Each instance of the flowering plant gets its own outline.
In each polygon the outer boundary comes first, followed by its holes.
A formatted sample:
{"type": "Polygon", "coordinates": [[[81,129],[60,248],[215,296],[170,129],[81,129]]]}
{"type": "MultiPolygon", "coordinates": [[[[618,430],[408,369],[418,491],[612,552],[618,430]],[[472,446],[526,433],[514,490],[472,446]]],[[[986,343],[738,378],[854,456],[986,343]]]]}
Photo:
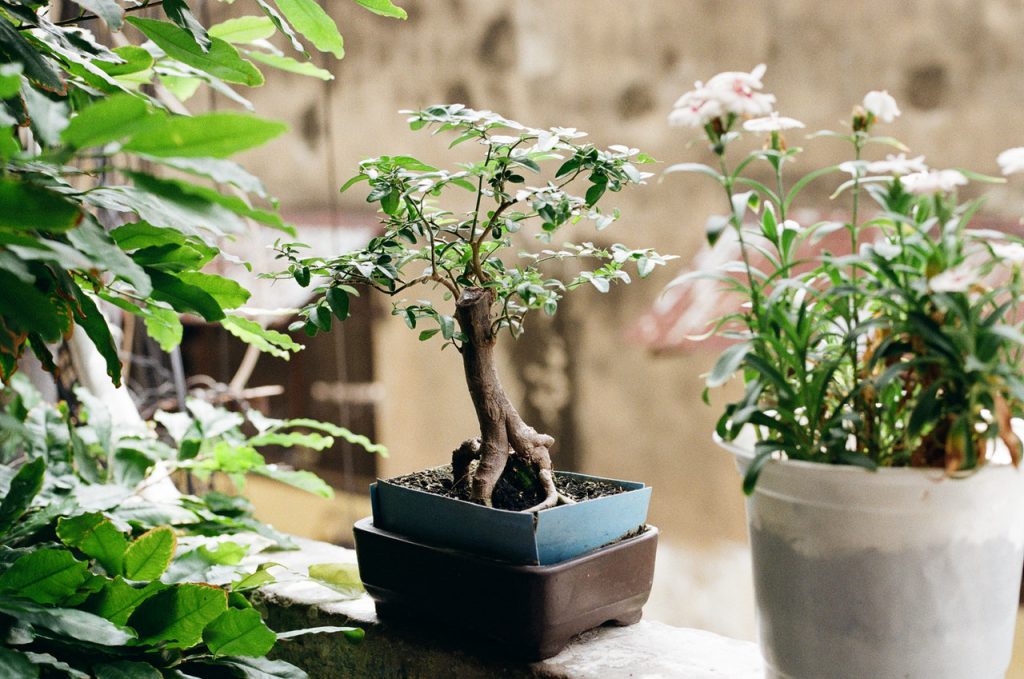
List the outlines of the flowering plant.
{"type": "MultiPolygon", "coordinates": [[[[763,64],[749,73],[722,73],[682,96],[668,119],[673,124],[704,129],[716,166],[683,162],[665,171],[707,174],[723,188],[727,212],[708,221],[707,236],[712,247],[734,252],[720,268],[683,273],[671,285],[711,277],[744,300],[743,306],[717,319],[708,333],[733,339],[707,377],[707,387],[720,387],[740,372],[745,386],[741,398],[728,404],[717,425],[718,436],[733,441],[745,427],[755,430],[756,444],[743,489],[750,493],[766,460],[782,457],[846,465],[940,467],[950,472],[975,468],[1004,448],[1017,464],[1022,446],[1010,423],[1024,408],[1024,376],[1021,369],[1024,243],[1013,235],[972,225],[982,200],[959,200],[958,188],[970,182],[1004,182],[964,170],[933,170],[892,137],[876,136],[875,129],[901,115],[896,102],[887,92],[870,92],[853,111],[848,132],[818,132],[808,138],[845,142],[853,153],[850,159],[794,178],[789,171],[802,149],[788,147],[782,133],[804,126],[774,111],[775,96],[762,91],[763,64]],[[803,225],[791,218],[807,185],[830,174],[841,178],[831,200],[843,201],[844,219],[803,225]],[[745,132],[768,138],[763,147],[739,156],[745,132]],[[887,144],[901,153],[871,161],[869,151],[887,144]]],[[[1005,174],[1024,170],[1024,147],[1004,152],[998,159],[1005,174]]]]}

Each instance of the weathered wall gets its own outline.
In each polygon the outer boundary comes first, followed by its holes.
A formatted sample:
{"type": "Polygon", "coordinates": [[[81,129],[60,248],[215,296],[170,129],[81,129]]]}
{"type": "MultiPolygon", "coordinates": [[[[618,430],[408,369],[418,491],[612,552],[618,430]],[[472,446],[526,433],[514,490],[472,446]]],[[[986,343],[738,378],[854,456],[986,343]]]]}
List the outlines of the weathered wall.
{"type": "MultiPolygon", "coordinates": [[[[679,93],[716,72],[768,64],[767,89],[778,95],[780,111],[807,122],[809,130],[838,126],[868,89],[887,89],[899,99],[905,115],[891,130],[936,166],[964,166],[995,173],[994,156],[1003,148],[1024,143],[1024,41],[1024,8],[1015,0],[870,0],[853,3],[822,3],[815,0],[648,0],[639,3],[614,0],[399,0],[410,12],[408,22],[385,21],[345,1],[326,2],[345,34],[347,57],[331,66],[339,78],[328,85],[292,76],[271,76],[271,86],[251,95],[261,113],[289,120],[297,133],[249,156],[248,162],[290,209],[323,207],[362,156],[406,152],[436,161],[443,158],[444,142],[408,131],[397,109],[454,101],[495,110],[533,126],[573,126],[590,131],[595,143],[630,143],[664,161],[699,160],[707,154],[692,131],[668,128],[664,119],[679,93]]],[[[700,403],[701,375],[713,358],[708,355],[654,357],[621,336],[673,274],[662,270],[646,284],[617,289],[607,296],[581,290],[568,309],[565,346],[573,353],[575,412],[558,426],[574,428],[576,459],[585,471],[646,480],[656,486],[652,520],[662,526],[666,537],[700,543],[715,539],[743,539],[742,501],[731,462],[708,443],[715,411],[700,403]]],[[[384,310],[377,328],[377,364],[387,391],[379,433],[394,454],[384,472],[401,472],[441,460],[475,426],[456,354],[418,341],[384,310]]],[[[689,256],[700,246],[704,221],[721,197],[707,184],[677,175],[614,199],[626,216],[606,237],[689,256]]],[[[1006,190],[993,200],[994,207],[1016,214],[1021,192],[1006,190]]],[[[364,209],[358,190],[337,198],[343,209],[364,209]]],[[[555,348],[544,352],[554,366],[568,365],[555,348]]],[[[800,163],[804,168],[826,157],[816,151],[800,163]]],[[[839,145],[823,139],[813,143],[826,151],[839,145]]]]}

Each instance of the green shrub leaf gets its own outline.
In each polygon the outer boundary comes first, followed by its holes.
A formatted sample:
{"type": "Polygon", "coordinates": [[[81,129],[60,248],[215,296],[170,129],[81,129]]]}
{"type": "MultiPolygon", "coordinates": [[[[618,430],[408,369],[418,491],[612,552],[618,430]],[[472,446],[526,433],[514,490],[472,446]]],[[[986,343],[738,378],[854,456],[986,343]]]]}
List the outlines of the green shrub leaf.
{"type": "Polygon", "coordinates": [[[124,576],[130,580],[157,580],[166,570],[173,556],[177,541],[173,530],[165,525],[148,531],[131,543],[124,555],[124,576]]]}
{"type": "Polygon", "coordinates": [[[207,626],[202,635],[203,641],[213,655],[228,655],[260,657],[265,655],[273,648],[277,635],[267,627],[257,610],[250,608],[245,610],[229,609],[207,626]]]}
{"type": "Polygon", "coordinates": [[[169,56],[186,64],[210,74],[226,82],[254,86],[262,85],[264,81],[262,74],[252,63],[241,58],[235,48],[224,40],[212,38],[208,51],[204,51],[190,32],[171,23],[163,21],[133,17],[126,20],[140,30],[169,56]]]}
{"type": "Polygon", "coordinates": [[[401,19],[403,20],[407,19],[407,14],[405,10],[395,5],[389,0],[356,0],[357,3],[377,14],[388,17],[401,19]]]}
{"type": "Polygon", "coordinates": [[[177,116],[165,118],[147,125],[145,131],[136,135],[125,144],[124,150],[159,157],[202,157],[225,158],[235,153],[258,146],[284,133],[288,128],[285,124],[242,113],[222,111],[190,117],[177,116]]]}
{"type": "Polygon", "coordinates": [[[0,577],[0,591],[18,595],[43,604],[54,604],[72,595],[89,577],[88,567],[86,563],[78,560],[66,549],[46,548],[30,552],[22,556],[6,571],[0,577]]]}
{"type": "Polygon", "coordinates": [[[21,467],[11,481],[8,492],[0,504],[0,535],[6,533],[31,505],[32,501],[42,488],[43,481],[45,474],[46,464],[44,458],[37,458],[21,467]]]}
{"type": "Polygon", "coordinates": [[[165,642],[169,648],[189,648],[202,641],[202,634],[207,625],[216,619],[227,610],[227,592],[217,587],[205,584],[182,584],[164,590],[144,601],[133,613],[129,619],[129,625],[137,631],[141,640],[147,643],[165,642]]]}
{"type": "Polygon", "coordinates": [[[124,534],[114,526],[110,520],[100,513],[87,513],[75,517],[59,519],[56,531],[59,538],[65,545],[77,549],[88,556],[97,560],[109,574],[114,575],[121,573],[124,556],[128,546],[128,541],[124,534]]]}
{"type": "Polygon", "coordinates": [[[308,39],[321,52],[331,53],[340,60],[344,55],[344,47],[342,37],[335,22],[315,0],[276,0],[276,4],[283,15],[289,21],[296,31],[308,39]]]}

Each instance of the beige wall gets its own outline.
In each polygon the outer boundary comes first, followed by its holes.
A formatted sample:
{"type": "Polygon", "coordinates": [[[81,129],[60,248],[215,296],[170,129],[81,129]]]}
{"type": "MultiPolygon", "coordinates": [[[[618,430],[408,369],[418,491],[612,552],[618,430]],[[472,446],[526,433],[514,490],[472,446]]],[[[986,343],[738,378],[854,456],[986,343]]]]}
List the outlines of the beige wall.
{"type": "MultiPolygon", "coordinates": [[[[665,117],[675,99],[698,79],[767,62],[767,89],[778,95],[780,111],[807,122],[809,130],[837,126],[868,89],[889,89],[901,103],[905,115],[891,130],[936,166],[964,166],[995,173],[994,156],[1005,147],[1024,144],[1024,5],[1012,0],[729,1],[613,0],[398,0],[410,11],[408,22],[386,21],[342,0],[327,3],[346,37],[347,58],[330,66],[339,78],[328,85],[292,76],[272,76],[266,89],[251,94],[260,113],[290,121],[294,133],[249,156],[248,165],[260,174],[288,209],[323,207],[334,199],[333,191],[364,156],[404,152],[440,162],[446,144],[425,134],[409,133],[397,109],[457,100],[477,108],[490,108],[534,126],[574,126],[591,132],[597,144],[628,143],[668,162],[709,159],[691,131],[667,128],[665,117]]],[[[671,270],[606,296],[583,290],[571,309],[579,371],[577,414],[587,472],[645,480],[655,486],[653,517],[671,539],[699,543],[714,539],[743,539],[742,500],[731,462],[708,443],[715,411],[700,403],[701,375],[713,359],[707,354],[656,357],[625,341],[622,334],[673,276],[671,270]]],[[[402,472],[440,461],[475,428],[456,353],[421,343],[383,308],[377,330],[376,361],[387,395],[381,411],[380,438],[393,450],[384,472],[402,472]]],[[[702,243],[702,225],[720,197],[699,180],[676,176],[615,198],[625,217],[607,237],[688,256],[702,243]]],[[[1013,214],[1023,204],[1019,190],[1005,190],[992,203],[1013,214]]],[[[838,144],[819,140],[803,167],[823,161],[838,144]]],[[[338,198],[343,209],[363,209],[359,190],[338,198]]]]}

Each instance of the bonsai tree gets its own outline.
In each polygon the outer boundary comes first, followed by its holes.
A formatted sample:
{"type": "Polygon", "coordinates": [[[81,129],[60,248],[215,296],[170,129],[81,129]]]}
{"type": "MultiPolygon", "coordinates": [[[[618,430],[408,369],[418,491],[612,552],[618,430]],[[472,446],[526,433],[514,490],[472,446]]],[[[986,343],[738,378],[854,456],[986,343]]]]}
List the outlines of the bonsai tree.
{"type": "Polygon", "coordinates": [[[331,329],[332,315],[343,321],[348,315],[349,299],[359,285],[395,297],[420,284],[443,289],[447,308],[399,298],[392,311],[424,340],[439,335],[445,346],[452,345],[461,353],[467,385],[480,424],[480,435],[466,440],[451,454],[455,489],[460,495],[490,506],[494,489],[511,456],[531,468],[543,489],[544,500],[525,511],[535,511],[571,500],[560,495],[553,480],[550,451],[555,439],[524,422],[501,385],[495,361],[495,344],[503,331],[515,338],[523,331],[524,318],[535,309],[554,316],[562,295],[587,283],[606,293],[613,282],[630,283],[629,266],[643,278],[668,259],[649,249],[632,249],[618,243],[605,248],[588,242],[532,252],[513,250],[516,238],[531,233],[544,245],[566,227],[588,219],[601,231],[618,219],[618,211],[602,211],[597,204],[607,194],[651,177],[636,167],[654,160],[634,149],[615,145],[605,150],[579,141],[586,133],[566,128],[532,129],[488,111],[476,111],[458,104],[408,111],[410,128],[453,133],[452,147],[469,141],[481,146],[481,158],[452,171],[436,168],[409,156],[367,158],[342,191],[361,181],[369,182],[368,202],[379,204],[383,231],[362,249],[331,257],[302,257],[299,243],[279,243],[279,256],[290,261],[288,273],[305,286],[319,280],[316,299],[302,310],[304,319],[296,323],[311,335],[331,329]],[[439,199],[457,190],[471,193],[471,208],[463,213],[446,209],[439,199]],[[595,266],[565,278],[544,268],[568,260],[593,262],[595,266]],[[578,185],[586,186],[582,196],[569,192],[578,185]]]}

